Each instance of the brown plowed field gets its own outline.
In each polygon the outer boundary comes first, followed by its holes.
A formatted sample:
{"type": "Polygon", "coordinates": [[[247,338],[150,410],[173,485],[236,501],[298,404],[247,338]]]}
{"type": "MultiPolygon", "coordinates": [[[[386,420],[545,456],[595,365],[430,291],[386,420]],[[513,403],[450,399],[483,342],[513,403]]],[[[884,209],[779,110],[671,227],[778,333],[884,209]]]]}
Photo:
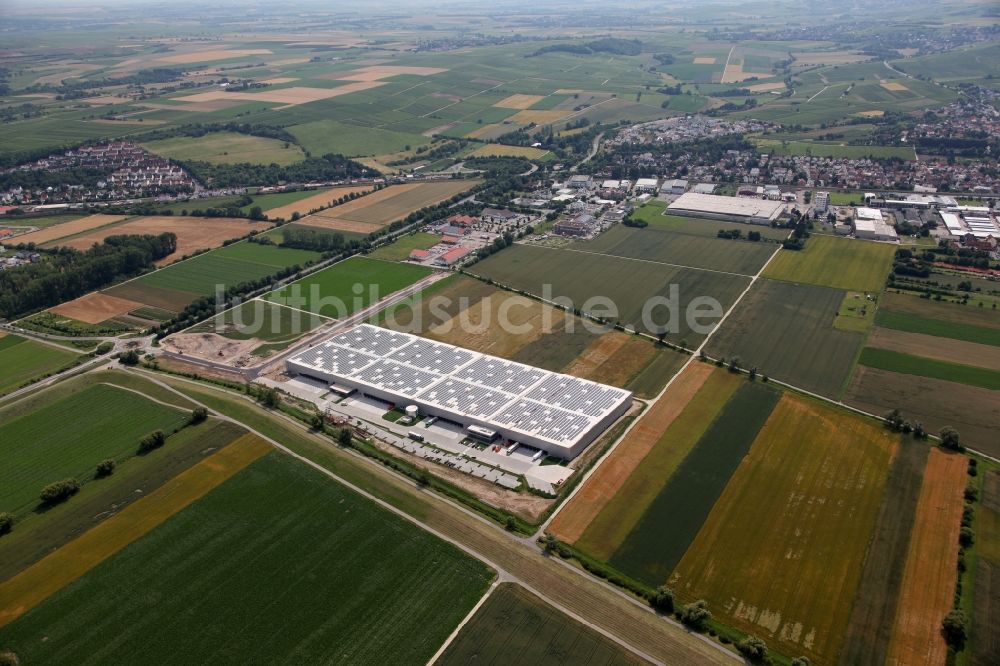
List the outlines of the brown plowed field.
{"type": "Polygon", "coordinates": [[[154,235],[166,232],[173,232],[177,237],[177,251],[155,262],[157,266],[167,265],[183,256],[188,255],[198,250],[211,249],[221,246],[224,241],[245,236],[251,231],[264,231],[272,226],[265,222],[253,222],[240,218],[209,218],[178,216],[150,216],[135,219],[122,224],[108,226],[57,244],[81,250],[85,250],[95,243],[99,243],[109,236],[126,234],[137,235],[149,234],[154,235]]]}
{"type": "Polygon", "coordinates": [[[966,483],[967,457],[957,454],[949,454],[935,447],[929,454],[904,570],[898,608],[887,663],[900,666],[940,666],[946,663],[947,648],[940,630],[941,621],[952,607],[957,575],[958,539],[963,508],[963,495],[966,483]]]}
{"type": "Polygon", "coordinates": [[[143,306],[143,303],[121,298],[98,292],[94,292],[50,309],[53,313],[90,324],[96,324],[127,313],[143,306]]]}
{"type": "Polygon", "coordinates": [[[660,399],[640,420],[626,438],[584,484],[576,495],[558,514],[548,530],[562,540],[571,543],[577,541],[593,520],[610,500],[622,487],[628,478],[653,447],[668,427],[687,405],[712,373],[712,366],[702,363],[692,363],[677,379],[660,399]]]}

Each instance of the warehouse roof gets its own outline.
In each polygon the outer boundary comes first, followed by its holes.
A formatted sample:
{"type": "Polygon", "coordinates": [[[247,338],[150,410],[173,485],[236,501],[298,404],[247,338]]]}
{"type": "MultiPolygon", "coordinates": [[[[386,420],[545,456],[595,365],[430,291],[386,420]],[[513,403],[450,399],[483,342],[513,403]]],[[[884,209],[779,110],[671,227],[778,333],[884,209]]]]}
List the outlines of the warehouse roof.
{"type": "Polygon", "coordinates": [[[672,210],[683,210],[746,217],[776,219],[784,209],[782,202],[754,198],[732,197],[688,192],[678,197],[668,208],[672,210]]]}
{"type": "Polygon", "coordinates": [[[449,411],[460,417],[476,419],[543,440],[562,447],[570,446],[592,427],[632,397],[628,391],[406,334],[364,324],[337,335],[290,360],[291,364],[327,375],[336,375],[356,384],[365,385],[449,411]]]}

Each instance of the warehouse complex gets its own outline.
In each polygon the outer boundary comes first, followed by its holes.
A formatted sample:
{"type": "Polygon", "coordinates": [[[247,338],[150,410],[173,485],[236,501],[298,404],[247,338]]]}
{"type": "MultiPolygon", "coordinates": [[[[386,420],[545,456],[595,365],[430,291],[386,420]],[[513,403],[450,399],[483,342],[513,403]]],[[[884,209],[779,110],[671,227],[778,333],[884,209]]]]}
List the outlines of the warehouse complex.
{"type": "Polygon", "coordinates": [[[732,197],[688,192],[678,197],[668,208],[671,214],[764,225],[769,225],[780,217],[785,210],[785,206],[782,202],[751,197],[732,197]]]}
{"type": "Polygon", "coordinates": [[[335,336],[286,362],[289,374],[300,374],[329,383],[332,389],[345,395],[355,391],[400,407],[417,406],[421,413],[460,424],[471,437],[491,442],[501,438],[540,449],[564,459],[572,459],[630,408],[632,394],[628,391],[502,359],[411,335],[364,324],[335,336]]]}

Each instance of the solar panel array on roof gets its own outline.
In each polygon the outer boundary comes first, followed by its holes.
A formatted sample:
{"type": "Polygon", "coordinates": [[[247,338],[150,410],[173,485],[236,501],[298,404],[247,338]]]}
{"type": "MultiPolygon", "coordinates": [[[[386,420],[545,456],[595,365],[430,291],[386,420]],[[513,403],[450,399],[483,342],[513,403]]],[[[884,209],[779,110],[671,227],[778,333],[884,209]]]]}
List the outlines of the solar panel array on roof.
{"type": "Polygon", "coordinates": [[[290,369],[321,376],[337,383],[352,385],[386,399],[414,402],[443,410],[459,418],[466,417],[484,425],[506,428],[513,439],[531,439],[571,447],[598,424],[623,412],[632,396],[628,391],[509,361],[410,335],[363,324],[336,336],[288,361],[290,369]]]}

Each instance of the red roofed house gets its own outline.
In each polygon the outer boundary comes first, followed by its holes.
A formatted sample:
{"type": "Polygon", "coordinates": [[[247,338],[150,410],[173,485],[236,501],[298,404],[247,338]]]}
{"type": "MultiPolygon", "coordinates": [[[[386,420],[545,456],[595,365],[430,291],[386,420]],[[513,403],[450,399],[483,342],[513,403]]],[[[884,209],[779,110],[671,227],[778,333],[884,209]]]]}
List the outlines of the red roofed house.
{"type": "Polygon", "coordinates": [[[410,260],[421,261],[425,260],[430,257],[430,252],[426,250],[420,249],[415,249],[410,252],[409,257],[410,260]]]}
{"type": "Polygon", "coordinates": [[[449,267],[453,265],[472,252],[471,248],[463,247],[456,247],[446,252],[442,255],[437,260],[441,265],[449,267]]]}
{"type": "Polygon", "coordinates": [[[476,223],[479,219],[468,215],[456,214],[451,216],[446,220],[450,225],[462,227],[470,227],[476,223]]]}
{"type": "Polygon", "coordinates": [[[459,236],[448,235],[444,235],[441,242],[447,244],[453,244],[451,245],[457,244],[460,240],[459,236]]]}

